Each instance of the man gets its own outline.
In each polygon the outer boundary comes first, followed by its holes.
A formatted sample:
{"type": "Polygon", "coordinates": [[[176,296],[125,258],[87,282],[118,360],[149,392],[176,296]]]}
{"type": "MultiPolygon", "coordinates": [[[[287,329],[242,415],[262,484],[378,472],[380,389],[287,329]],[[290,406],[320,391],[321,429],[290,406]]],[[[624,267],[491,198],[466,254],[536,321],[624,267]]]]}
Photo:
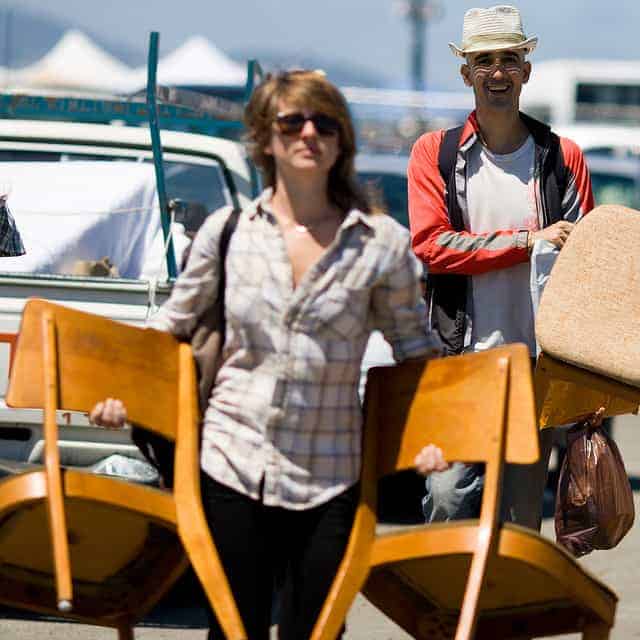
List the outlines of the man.
{"type": "MultiPolygon", "coordinates": [[[[531,73],[531,63],[525,58],[537,45],[537,37],[525,37],[519,10],[509,5],[467,10],[464,17],[462,46],[450,45],[453,52],[465,60],[460,70],[465,85],[473,89],[476,107],[462,128],[425,134],[415,143],[408,168],[410,224],[414,251],[429,269],[428,293],[431,325],[437,330],[449,354],[488,349],[504,343],[525,342],[535,357],[534,315],[531,301],[529,257],[536,240],[546,240],[561,249],[576,222],[594,206],[589,174],[581,150],[570,140],[558,138],[547,126],[519,112],[519,96],[531,73]]],[[[444,471],[429,476],[424,504],[427,520],[432,521],[478,516],[484,472],[482,466],[454,464],[444,471]]],[[[535,466],[507,468],[504,481],[503,517],[539,529],[543,494],[551,442],[551,429],[541,434],[541,462],[535,466]]],[[[434,459],[428,461],[429,468],[445,468],[436,450],[434,459]]]]}
{"type": "Polygon", "coordinates": [[[7,198],[6,194],[0,194],[0,257],[4,257],[19,256],[25,253],[24,247],[21,238],[14,221],[9,211],[7,204],[7,198]]]}

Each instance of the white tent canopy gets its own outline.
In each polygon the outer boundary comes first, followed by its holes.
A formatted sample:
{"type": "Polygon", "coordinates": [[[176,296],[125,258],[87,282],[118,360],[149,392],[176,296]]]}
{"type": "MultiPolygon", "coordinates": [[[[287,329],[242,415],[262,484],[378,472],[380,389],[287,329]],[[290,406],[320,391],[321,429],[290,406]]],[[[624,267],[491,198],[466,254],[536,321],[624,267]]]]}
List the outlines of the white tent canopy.
{"type": "Polygon", "coordinates": [[[11,75],[11,84],[19,88],[36,88],[86,90],[105,92],[115,92],[127,87],[130,82],[131,69],[102,49],[80,31],[71,30],[66,32],[51,50],[37,62],[25,68],[16,70],[11,75]]]}
{"type": "MultiPolygon", "coordinates": [[[[227,56],[204,37],[200,36],[192,36],[179,47],[159,60],[157,76],[159,84],[168,85],[243,85],[246,80],[246,69],[244,65],[236,62],[227,56]]],[[[140,67],[132,73],[130,86],[131,90],[142,88],[146,83],[147,67],[140,67]]]]}

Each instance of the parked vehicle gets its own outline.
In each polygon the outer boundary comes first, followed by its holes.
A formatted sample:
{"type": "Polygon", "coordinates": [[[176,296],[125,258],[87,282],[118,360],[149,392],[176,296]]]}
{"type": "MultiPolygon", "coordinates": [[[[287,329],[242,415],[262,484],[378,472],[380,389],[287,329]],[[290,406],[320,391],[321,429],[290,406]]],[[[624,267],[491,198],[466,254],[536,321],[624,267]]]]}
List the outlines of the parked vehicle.
{"type": "Polygon", "coordinates": [[[636,209],[640,209],[640,158],[632,157],[625,157],[605,156],[595,153],[586,153],[587,161],[590,171],[596,205],[607,204],[620,204],[636,209]]]}
{"type": "Polygon", "coordinates": [[[362,184],[371,192],[378,205],[404,226],[408,228],[409,224],[408,215],[407,180],[406,174],[408,161],[408,156],[385,154],[373,154],[361,153],[356,155],[356,169],[358,177],[362,184]]]}
{"type": "Polygon", "coordinates": [[[640,157],[640,127],[609,124],[573,124],[554,127],[556,132],[571,139],[579,145],[584,152],[590,155],[625,157],[640,157]]]}
{"type": "MultiPolygon", "coordinates": [[[[11,352],[26,299],[36,296],[133,324],[143,324],[156,307],[169,295],[182,253],[206,215],[224,205],[246,206],[256,190],[254,173],[241,144],[227,139],[181,131],[196,122],[201,130],[212,130],[216,117],[189,107],[177,107],[166,101],[157,106],[154,89],[146,101],[128,99],[123,101],[0,94],[0,180],[2,189],[9,192],[9,203],[28,251],[24,257],[0,259],[0,459],[41,463],[44,449],[41,411],[9,409],[4,402],[11,352]],[[165,128],[160,130],[156,119],[147,127],[140,126],[157,108],[165,128]]],[[[127,431],[110,431],[90,426],[85,415],[66,412],[58,415],[61,464],[76,466],[94,465],[116,453],[139,457],[127,431]]],[[[229,127],[228,113],[221,125],[229,127]]]]}
{"type": "Polygon", "coordinates": [[[523,92],[521,101],[524,111],[547,122],[563,126],[575,123],[609,123],[635,125],[640,124],[640,72],[637,62],[632,60],[593,60],[561,59],[536,62],[533,73],[523,92]]]}

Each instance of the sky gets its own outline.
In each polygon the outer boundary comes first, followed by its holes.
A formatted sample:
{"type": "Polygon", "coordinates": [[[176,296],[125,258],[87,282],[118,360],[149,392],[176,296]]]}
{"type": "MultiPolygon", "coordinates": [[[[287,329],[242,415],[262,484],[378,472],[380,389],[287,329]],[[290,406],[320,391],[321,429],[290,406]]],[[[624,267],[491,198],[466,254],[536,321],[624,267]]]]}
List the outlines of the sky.
{"type": "MultiPolygon", "coordinates": [[[[409,27],[399,11],[402,0],[111,0],[49,0],[46,4],[41,0],[0,0],[0,6],[13,5],[66,20],[142,51],[146,49],[149,30],[160,31],[161,54],[175,47],[192,35],[204,35],[225,52],[250,51],[289,51],[297,55],[316,55],[335,59],[378,74],[387,86],[409,86],[409,27]]],[[[633,0],[521,0],[516,4],[522,10],[526,34],[540,36],[539,46],[532,58],[535,74],[535,60],[559,58],[615,58],[640,59],[637,49],[637,30],[640,23],[640,2],[633,0]]],[[[462,18],[467,8],[492,4],[462,0],[439,0],[443,15],[427,27],[426,85],[433,89],[463,88],[458,73],[459,61],[448,51],[447,42],[461,40],[462,18]]]]}

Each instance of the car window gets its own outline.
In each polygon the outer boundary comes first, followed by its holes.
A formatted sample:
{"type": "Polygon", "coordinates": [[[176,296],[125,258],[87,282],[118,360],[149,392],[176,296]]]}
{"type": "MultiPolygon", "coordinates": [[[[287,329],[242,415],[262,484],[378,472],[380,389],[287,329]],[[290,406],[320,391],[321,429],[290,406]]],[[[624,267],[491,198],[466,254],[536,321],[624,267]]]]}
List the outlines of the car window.
{"type": "Polygon", "coordinates": [[[640,208],[640,186],[637,180],[631,177],[599,172],[591,170],[591,175],[594,197],[596,205],[609,204],[618,204],[631,207],[636,209],[640,208]]]}
{"type": "MultiPolygon", "coordinates": [[[[85,277],[114,277],[132,279],[166,278],[165,246],[158,207],[154,167],[149,153],[105,155],[104,151],[93,153],[0,148],[1,187],[8,192],[8,203],[22,236],[26,251],[25,256],[2,259],[0,270],[4,272],[85,277]]],[[[182,161],[177,154],[165,154],[165,178],[167,197],[189,203],[189,210],[203,212],[196,218],[201,222],[207,214],[232,202],[220,164],[215,159],[190,157],[182,161]]],[[[171,229],[178,268],[195,229],[187,233],[183,224],[174,224],[171,229]]]]}
{"type": "Polygon", "coordinates": [[[406,176],[402,175],[378,172],[359,171],[358,176],[360,181],[368,190],[373,189],[375,198],[383,209],[404,226],[409,228],[408,211],[407,180],[406,176]]]}

